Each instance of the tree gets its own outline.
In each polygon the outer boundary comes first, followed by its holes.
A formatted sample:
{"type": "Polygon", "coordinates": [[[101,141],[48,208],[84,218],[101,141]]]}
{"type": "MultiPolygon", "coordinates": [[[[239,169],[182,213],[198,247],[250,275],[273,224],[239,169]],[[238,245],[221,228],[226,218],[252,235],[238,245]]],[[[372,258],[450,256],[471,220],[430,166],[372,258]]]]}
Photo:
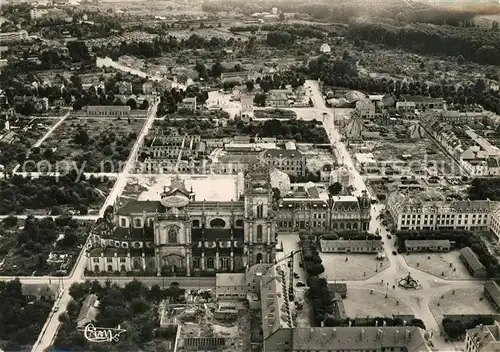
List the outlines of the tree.
{"type": "Polygon", "coordinates": [[[258,94],[255,95],[254,100],[254,104],[258,106],[263,107],[266,105],[266,96],[267,95],[258,93],[258,94]]]}
{"type": "Polygon", "coordinates": [[[137,108],[137,103],[135,99],[131,98],[127,100],[126,105],[129,106],[130,106],[131,110],[136,110],[137,108]]]}
{"type": "Polygon", "coordinates": [[[285,16],[283,12],[282,11],[279,15],[279,21],[284,21],[285,20],[285,16]]]}
{"type": "Polygon", "coordinates": [[[248,91],[250,92],[253,91],[254,87],[254,85],[253,81],[250,80],[246,82],[246,86],[248,91]]]}
{"type": "Polygon", "coordinates": [[[329,185],[328,190],[329,194],[333,196],[340,194],[340,193],[342,190],[342,185],[338,182],[332,183],[334,184],[329,185]]]}
{"type": "Polygon", "coordinates": [[[69,291],[70,296],[76,301],[78,302],[82,300],[85,296],[89,294],[91,286],[91,282],[87,280],[87,281],[80,283],[74,283],[70,286],[69,291]]]}
{"type": "Polygon", "coordinates": [[[75,143],[80,145],[83,146],[87,145],[89,143],[90,139],[87,132],[81,126],[77,131],[73,139],[75,143]]]}
{"type": "Polygon", "coordinates": [[[281,198],[280,190],[276,187],[272,189],[273,193],[273,198],[276,200],[282,199],[281,198]]]}
{"type": "Polygon", "coordinates": [[[149,107],[149,103],[147,99],[144,99],[139,108],[139,109],[143,110],[147,110],[149,107]]]}
{"type": "Polygon", "coordinates": [[[212,77],[214,77],[219,78],[224,71],[224,69],[220,62],[216,62],[212,67],[210,72],[212,77]]]}

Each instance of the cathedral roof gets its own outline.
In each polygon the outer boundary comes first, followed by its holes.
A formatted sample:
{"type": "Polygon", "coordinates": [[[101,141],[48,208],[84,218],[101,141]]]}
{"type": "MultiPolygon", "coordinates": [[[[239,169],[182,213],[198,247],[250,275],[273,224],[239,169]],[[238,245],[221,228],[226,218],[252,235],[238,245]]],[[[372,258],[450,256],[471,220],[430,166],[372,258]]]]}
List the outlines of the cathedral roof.
{"type": "Polygon", "coordinates": [[[164,211],[163,207],[159,201],[141,200],[131,200],[126,203],[118,208],[117,213],[120,215],[126,215],[142,213],[144,212],[149,213],[162,212],[164,211]]]}

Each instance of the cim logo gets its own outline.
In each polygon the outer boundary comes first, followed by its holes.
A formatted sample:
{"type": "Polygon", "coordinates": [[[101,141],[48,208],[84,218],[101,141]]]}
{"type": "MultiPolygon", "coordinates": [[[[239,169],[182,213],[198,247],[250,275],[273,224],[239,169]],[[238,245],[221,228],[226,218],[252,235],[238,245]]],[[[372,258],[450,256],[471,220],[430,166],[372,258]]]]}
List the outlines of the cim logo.
{"type": "Polygon", "coordinates": [[[118,342],[120,335],[126,332],[126,330],[121,328],[119,324],[117,328],[104,328],[96,327],[92,324],[87,324],[83,330],[85,338],[90,342],[96,343],[113,342],[118,342]]]}

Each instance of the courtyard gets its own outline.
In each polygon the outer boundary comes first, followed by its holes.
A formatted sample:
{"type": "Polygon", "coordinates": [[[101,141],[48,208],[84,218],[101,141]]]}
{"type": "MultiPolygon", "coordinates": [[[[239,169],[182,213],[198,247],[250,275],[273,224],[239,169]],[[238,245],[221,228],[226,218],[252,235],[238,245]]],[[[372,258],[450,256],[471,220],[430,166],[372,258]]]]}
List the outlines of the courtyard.
{"type": "Polygon", "coordinates": [[[325,270],[324,275],[327,281],[348,281],[365,280],[384,270],[389,267],[390,264],[388,259],[378,260],[376,254],[364,254],[342,253],[326,253],[320,252],[320,256],[325,270]]]}
{"type": "MultiPolygon", "coordinates": [[[[226,202],[238,200],[238,177],[234,175],[201,175],[195,176],[181,175],[181,179],[185,181],[185,185],[188,191],[192,191],[195,195],[197,201],[221,201],[226,202]]],[[[163,174],[153,176],[149,175],[145,176],[136,176],[130,177],[122,194],[122,198],[129,198],[143,200],[160,200],[165,187],[170,185],[171,180],[176,175],[163,174]]]]}
{"type": "Polygon", "coordinates": [[[335,164],[337,164],[337,161],[334,155],[333,151],[323,148],[319,148],[313,145],[306,145],[302,144],[297,147],[306,157],[307,161],[307,168],[311,173],[315,174],[318,172],[323,170],[326,165],[332,166],[332,170],[335,164]]]}
{"type": "Polygon", "coordinates": [[[439,324],[442,322],[444,315],[481,315],[496,314],[496,311],[486,297],[484,297],[482,286],[478,286],[478,288],[472,288],[451,290],[441,296],[444,298],[438,297],[429,303],[429,307],[436,320],[439,324]]]}
{"type": "Polygon", "coordinates": [[[446,280],[469,280],[473,279],[465,266],[459,257],[459,251],[449,251],[451,252],[437,253],[412,253],[408,255],[403,255],[406,262],[410,267],[420,270],[429,274],[434,275],[446,280]]]}
{"type": "MultiPolygon", "coordinates": [[[[372,295],[369,289],[350,289],[348,286],[347,297],[343,302],[347,314],[350,318],[381,317],[391,317],[394,315],[408,315],[413,314],[411,308],[391,297],[391,291],[389,291],[389,295],[385,299],[385,292],[374,291],[372,295]]],[[[381,285],[381,290],[384,288],[381,285]]]]}
{"type": "Polygon", "coordinates": [[[97,118],[93,119],[88,118],[82,119],[72,118],[65,121],[57,127],[45,142],[41,145],[38,159],[35,154],[30,157],[37,163],[39,171],[44,171],[40,161],[44,161],[44,166],[48,167],[47,161],[51,166],[49,168],[59,165],[61,171],[67,167],[76,167],[87,172],[118,172],[122,169],[145,121],[144,119],[118,119],[114,120],[97,118]]]}

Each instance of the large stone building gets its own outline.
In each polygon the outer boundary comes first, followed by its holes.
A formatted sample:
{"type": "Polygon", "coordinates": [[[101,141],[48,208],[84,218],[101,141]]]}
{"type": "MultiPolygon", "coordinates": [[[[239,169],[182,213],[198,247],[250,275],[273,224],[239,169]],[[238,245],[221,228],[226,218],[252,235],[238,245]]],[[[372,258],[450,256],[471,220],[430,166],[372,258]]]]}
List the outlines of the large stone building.
{"type": "Polygon", "coordinates": [[[295,192],[286,196],[279,201],[277,216],[277,220],[278,228],[283,231],[292,231],[300,229],[307,229],[319,231],[324,230],[332,230],[336,231],[355,230],[366,231],[369,229],[371,205],[371,201],[367,194],[358,198],[354,196],[336,196],[330,197],[321,192],[315,186],[306,184],[305,192],[295,192]]]}
{"type": "Polygon", "coordinates": [[[470,230],[471,231],[488,230],[490,225],[489,219],[493,210],[496,209],[496,203],[488,200],[480,200],[472,201],[468,200],[460,201],[428,201],[415,196],[411,196],[398,193],[390,196],[388,200],[387,207],[393,219],[397,230],[432,230],[441,228],[470,230]]]}
{"type": "Polygon", "coordinates": [[[268,168],[256,165],[244,174],[238,175],[236,198],[226,201],[208,201],[199,199],[193,190],[188,190],[184,181],[177,177],[171,180],[170,186],[165,187],[160,200],[133,200],[121,206],[115,207],[112,221],[101,223],[100,232],[93,235],[93,247],[87,251],[87,270],[95,272],[104,271],[138,271],[155,272],[159,275],[163,274],[192,275],[221,272],[241,272],[246,267],[258,263],[272,263],[275,259],[276,227],[275,215],[272,206],[272,192],[270,184],[270,173],[268,168]]]}

